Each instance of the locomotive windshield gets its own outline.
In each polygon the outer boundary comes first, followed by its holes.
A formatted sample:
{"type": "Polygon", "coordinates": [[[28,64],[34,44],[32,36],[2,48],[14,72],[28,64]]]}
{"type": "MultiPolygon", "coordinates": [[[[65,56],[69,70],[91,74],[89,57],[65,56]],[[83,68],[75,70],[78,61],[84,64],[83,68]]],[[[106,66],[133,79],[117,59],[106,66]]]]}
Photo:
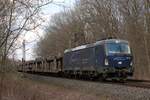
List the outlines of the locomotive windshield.
{"type": "Polygon", "coordinates": [[[119,53],[124,54],[130,54],[131,52],[128,44],[126,43],[107,43],[106,46],[106,50],[108,55],[113,54],[121,54],[119,53]]]}

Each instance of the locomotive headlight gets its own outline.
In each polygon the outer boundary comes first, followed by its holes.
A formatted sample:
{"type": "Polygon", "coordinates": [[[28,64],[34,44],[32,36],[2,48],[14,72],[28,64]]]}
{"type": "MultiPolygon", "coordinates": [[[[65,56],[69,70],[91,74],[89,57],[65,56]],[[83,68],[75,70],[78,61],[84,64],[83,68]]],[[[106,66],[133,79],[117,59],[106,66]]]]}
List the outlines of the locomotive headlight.
{"type": "Polygon", "coordinates": [[[117,40],[114,42],[118,43],[121,41],[117,40]]]}
{"type": "Polygon", "coordinates": [[[108,60],[109,59],[105,59],[105,65],[108,66],[109,65],[108,60]]]}
{"type": "Polygon", "coordinates": [[[131,67],[133,64],[133,62],[131,62],[130,65],[131,67]]]}

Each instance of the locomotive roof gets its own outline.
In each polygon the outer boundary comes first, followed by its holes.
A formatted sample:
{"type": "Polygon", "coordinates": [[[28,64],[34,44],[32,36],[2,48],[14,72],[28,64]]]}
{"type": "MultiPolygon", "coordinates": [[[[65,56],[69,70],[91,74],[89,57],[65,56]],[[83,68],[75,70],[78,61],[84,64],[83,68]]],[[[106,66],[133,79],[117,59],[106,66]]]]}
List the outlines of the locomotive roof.
{"type": "Polygon", "coordinates": [[[79,46],[74,48],[68,49],[67,49],[63,52],[65,53],[72,51],[75,51],[87,48],[96,46],[101,44],[108,43],[119,42],[128,43],[128,41],[119,39],[108,39],[104,40],[98,41],[97,42],[89,44],[79,46]]]}

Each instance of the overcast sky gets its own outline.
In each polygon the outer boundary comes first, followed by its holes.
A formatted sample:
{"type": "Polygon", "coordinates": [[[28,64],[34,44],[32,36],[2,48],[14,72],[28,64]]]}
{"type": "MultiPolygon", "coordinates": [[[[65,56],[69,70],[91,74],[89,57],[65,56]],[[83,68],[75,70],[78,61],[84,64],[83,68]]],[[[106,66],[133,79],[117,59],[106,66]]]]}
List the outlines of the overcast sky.
{"type": "MultiPolygon", "coordinates": [[[[20,44],[20,46],[24,38],[27,41],[25,42],[29,42],[31,43],[26,43],[26,60],[30,60],[35,58],[35,56],[33,52],[33,50],[36,44],[37,41],[38,43],[39,38],[43,36],[44,34],[44,30],[45,28],[48,24],[50,22],[51,16],[55,14],[56,13],[61,12],[64,8],[64,6],[70,8],[71,7],[73,7],[74,1],[75,0],[54,0],[54,3],[52,4],[50,4],[42,8],[42,12],[43,12],[42,16],[45,20],[46,21],[42,23],[41,22],[42,26],[31,32],[26,33],[18,40],[20,44]],[[58,5],[59,3],[59,7],[58,5]],[[61,6],[62,4],[63,6],[61,6]]],[[[22,52],[22,48],[17,50],[16,49],[15,55],[14,55],[16,59],[17,59],[21,60],[23,55],[22,52]]]]}

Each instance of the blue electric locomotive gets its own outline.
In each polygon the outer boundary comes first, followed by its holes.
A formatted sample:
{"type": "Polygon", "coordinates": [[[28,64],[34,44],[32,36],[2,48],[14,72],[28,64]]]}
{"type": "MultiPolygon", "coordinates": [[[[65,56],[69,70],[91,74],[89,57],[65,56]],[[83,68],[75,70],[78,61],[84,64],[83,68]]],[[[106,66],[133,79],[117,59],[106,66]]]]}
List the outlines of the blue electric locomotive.
{"type": "Polygon", "coordinates": [[[102,40],[92,44],[83,45],[78,47],[66,50],[65,49],[63,63],[64,63],[64,67],[63,71],[66,73],[76,75],[86,75],[92,77],[101,77],[105,79],[108,78],[122,78],[124,79],[128,77],[133,75],[133,68],[132,63],[133,65],[133,59],[130,47],[128,41],[117,39],[105,39],[107,40],[102,40]]]}

